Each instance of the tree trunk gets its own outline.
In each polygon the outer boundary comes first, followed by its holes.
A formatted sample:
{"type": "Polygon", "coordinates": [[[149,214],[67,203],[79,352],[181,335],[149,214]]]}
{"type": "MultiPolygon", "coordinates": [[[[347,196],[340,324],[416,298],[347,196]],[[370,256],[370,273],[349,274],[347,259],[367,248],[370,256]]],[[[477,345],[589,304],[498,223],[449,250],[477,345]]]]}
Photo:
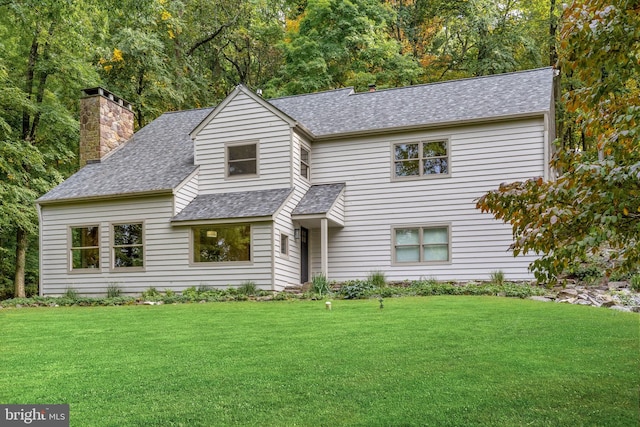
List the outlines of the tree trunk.
{"type": "Polygon", "coordinates": [[[21,228],[18,228],[16,234],[17,238],[16,243],[15,276],[14,280],[15,290],[14,297],[19,298],[26,298],[25,289],[25,277],[26,255],[28,243],[28,233],[21,228]]]}

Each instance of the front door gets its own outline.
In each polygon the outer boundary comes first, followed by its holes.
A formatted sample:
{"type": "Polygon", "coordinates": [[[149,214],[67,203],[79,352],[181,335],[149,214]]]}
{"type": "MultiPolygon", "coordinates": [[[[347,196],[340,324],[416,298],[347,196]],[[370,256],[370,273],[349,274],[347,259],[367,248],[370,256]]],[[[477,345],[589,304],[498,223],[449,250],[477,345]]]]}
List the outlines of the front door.
{"type": "Polygon", "coordinates": [[[305,283],[309,281],[309,258],[308,235],[308,229],[301,227],[300,230],[301,252],[301,283],[305,283]]]}

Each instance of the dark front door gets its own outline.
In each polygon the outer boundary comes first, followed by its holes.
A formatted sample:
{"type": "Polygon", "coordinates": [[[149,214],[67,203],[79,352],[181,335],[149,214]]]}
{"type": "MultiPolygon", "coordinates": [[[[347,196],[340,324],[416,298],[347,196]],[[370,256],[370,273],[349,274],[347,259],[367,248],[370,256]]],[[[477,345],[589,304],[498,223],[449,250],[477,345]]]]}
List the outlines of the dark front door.
{"type": "Polygon", "coordinates": [[[305,283],[309,281],[309,262],[308,255],[309,257],[308,236],[308,229],[301,227],[300,230],[301,252],[301,283],[305,283]]]}

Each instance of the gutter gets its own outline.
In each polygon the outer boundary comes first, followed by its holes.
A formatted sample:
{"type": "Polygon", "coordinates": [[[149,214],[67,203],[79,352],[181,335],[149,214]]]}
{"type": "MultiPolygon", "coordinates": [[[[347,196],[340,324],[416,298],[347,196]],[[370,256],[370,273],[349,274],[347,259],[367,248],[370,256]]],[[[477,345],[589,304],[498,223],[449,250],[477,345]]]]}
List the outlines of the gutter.
{"type": "Polygon", "coordinates": [[[56,205],[74,203],[79,203],[100,201],[117,200],[128,199],[141,197],[164,196],[162,195],[173,196],[173,189],[165,189],[163,190],[156,190],[139,192],[129,193],[122,193],[102,195],[71,198],[65,198],[49,200],[36,200],[36,205],[56,205]]]}

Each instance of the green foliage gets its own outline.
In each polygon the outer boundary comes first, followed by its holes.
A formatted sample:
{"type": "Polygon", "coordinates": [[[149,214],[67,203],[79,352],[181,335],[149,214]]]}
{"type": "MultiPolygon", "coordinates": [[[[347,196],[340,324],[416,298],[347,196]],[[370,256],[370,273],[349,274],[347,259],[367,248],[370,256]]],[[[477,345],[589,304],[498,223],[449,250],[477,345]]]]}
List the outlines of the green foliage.
{"type": "Polygon", "coordinates": [[[636,292],[640,292],[640,274],[636,274],[632,276],[630,280],[630,288],[636,292]]]}
{"type": "Polygon", "coordinates": [[[372,285],[377,288],[383,288],[387,286],[387,282],[385,273],[382,271],[374,271],[370,273],[369,273],[367,277],[367,282],[368,282],[372,285]]]}
{"type": "Polygon", "coordinates": [[[346,281],[348,282],[343,283],[338,292],[338,294],[346,299],[357,299],[369,297],[374,294],[375,288],[369,281],[358,280],[346,281]]]}
{"type": "Polygon", "coordinates": [[[640,49],[640,16],[629,1],[622,1],[615,5],[605,5],[595,0],[578,0],[565,9],[561,28],[560,65],[573,84],[563,97],[564,109],[575,116],[575,125],[584,141],[581,148],[559,144],[550,165],[560,174],[556,180],[546,182],[538,178],[503,185],[479,199],[477,207],[511,224],[515,241],[513,246],[514,254],[537,253],[543,255],[530,266],[540,282],[555,283],[559,276],[574,262],[606,250],[610,259],[606,274],[632,272],[640,263],[640,183],[637,176],[640,169],[640,109],[638,105],[640,69],[637,53],[640,49]]]}
{"type": "Polygon", "coordinates": [[[329,294],[331,290],[329,284],[328,280],[324,274],[315,274],[312,278],[312,291],[317,294],[322,298],[323,295],[329,294]]]}
{"type": "Polygon", "coordinates": [[[258,290],[257,285],[252,281],[247,281],[242,283],[240,287],[238,289],[239,294],[240,294],[247,296],[252,296],[256,294],[258,290]]]}
{"type": "Polygon", "coordinates": [[[149,287],[147,290],[142,292],[141,296],[144,300],[151,301],[156,301],[162,297],[162,294],[154,287],[149,287]]]}
{"type": "Polygon", "coordinates": [[[501,286],[504,284],[505,280],[505,275],[503,271],[499,270],[491,272],[490,277],[490,282],[495,285],[501,286]]]}
{"type": "Polygon", "coordinates": [[[120,286],[116,283],[110,283],[107,288],[107,293],[106,291],[107,298],[115,298],[120,296],[121,294],[121,290],[120,286]]]}
{"type": "Polygon", "coordinates": [[[79,295],[77,291],[75,289],[68,287],[62,295],[63,298],[66,298],[71,300],[75,300],[79,299],[79,295]]]}

